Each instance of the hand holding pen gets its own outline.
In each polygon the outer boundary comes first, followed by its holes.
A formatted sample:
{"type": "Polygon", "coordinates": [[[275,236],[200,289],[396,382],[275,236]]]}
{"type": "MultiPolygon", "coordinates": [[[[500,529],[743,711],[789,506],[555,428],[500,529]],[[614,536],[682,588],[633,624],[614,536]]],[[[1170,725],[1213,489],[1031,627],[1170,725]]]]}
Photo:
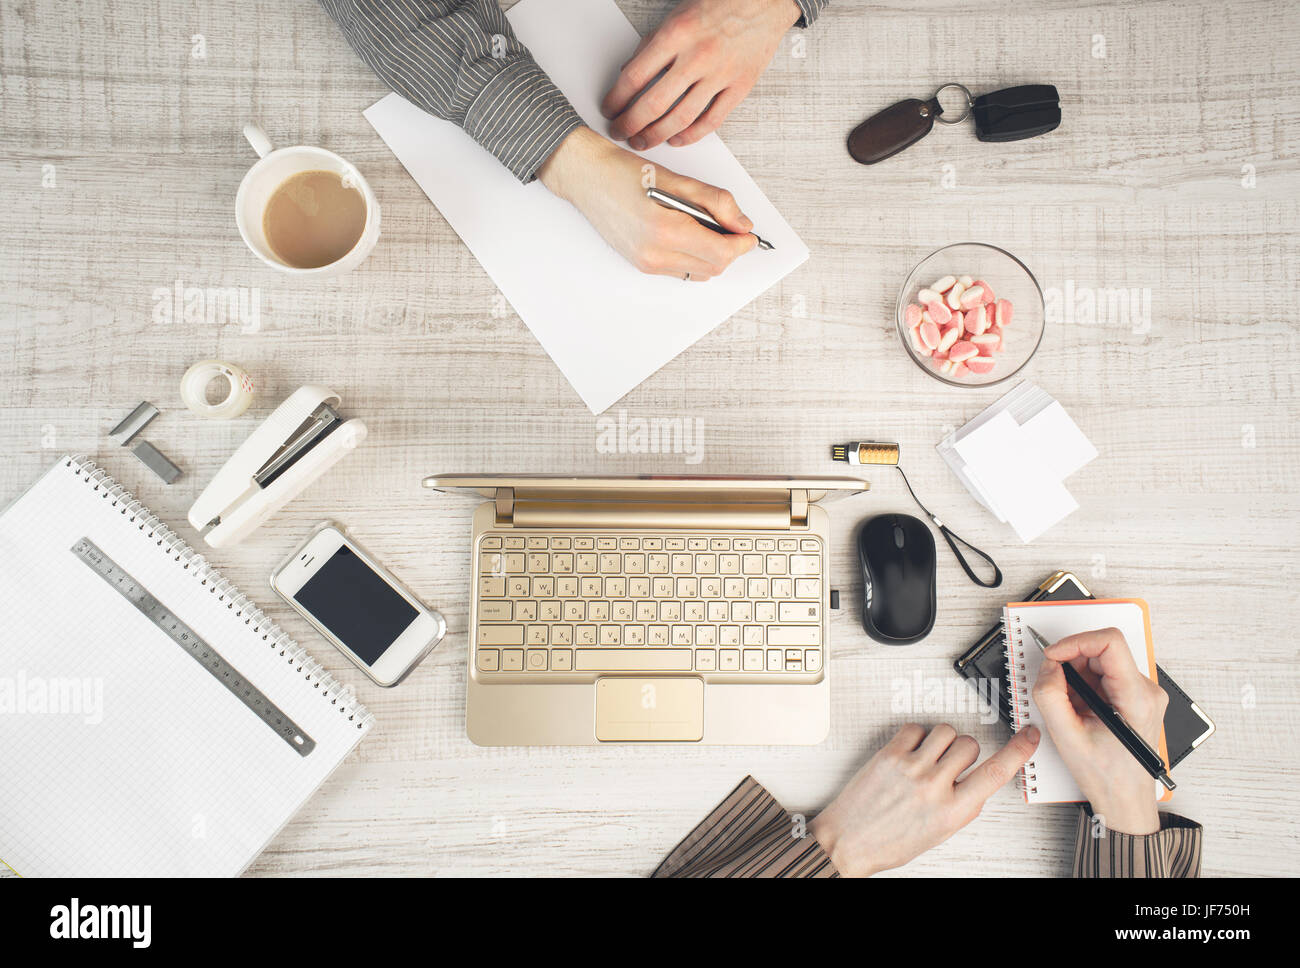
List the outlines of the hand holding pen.
{"type": "Polygon", "coordinates": [[[1160,829],[1153,776],[1135,751],[1116,737],[1117,722],[1090,709],[1084,690],[1070,686],[1066,665],[1105,708],[1114,710],[1150,752],[1158,750],[1168,696],[1138,669],[1122,634],[1113,628],[1072,635],[1050,646],[1043,645],[1044,660],[1032,695],[1055,746],[1094,810],[1109,829],[1130,834],[1150,834],[1160,829]]]}
{"type": "Polygon", "coordinates": [[[648,184],[645,158],[616,146],[583,126],[574,130],[537,171],[538,177],[551,192],[574,205],[611,247],[641,271],[691,281],[705,281],[721,274],[737,259],[751,252],[757,244],[752,224],[727,190],[676,173],[661,165],[653,165],[653,181],[648,184]],[[699,208],[724,229],[720,233],[693,216],[688,217],[646,197],[650,186],[699,208]]]}

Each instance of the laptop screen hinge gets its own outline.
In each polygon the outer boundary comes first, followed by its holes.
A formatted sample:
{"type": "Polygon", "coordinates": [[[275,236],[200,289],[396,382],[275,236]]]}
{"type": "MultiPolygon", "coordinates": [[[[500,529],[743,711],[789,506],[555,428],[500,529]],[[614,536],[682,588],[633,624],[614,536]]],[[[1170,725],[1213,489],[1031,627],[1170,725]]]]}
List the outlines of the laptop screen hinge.
{"type": "Polygon", "coordinates": [[[792,527],[803,527],[807,525],[809,501],[807,489],[791,488],[790,521],[792,527]]]}
{"type": "Polygon", "coordinates": [[[497,487],[495,497],[496,526],[508,526],[513,523],[514,509],[514,489],[509,487],[497,487]]]}

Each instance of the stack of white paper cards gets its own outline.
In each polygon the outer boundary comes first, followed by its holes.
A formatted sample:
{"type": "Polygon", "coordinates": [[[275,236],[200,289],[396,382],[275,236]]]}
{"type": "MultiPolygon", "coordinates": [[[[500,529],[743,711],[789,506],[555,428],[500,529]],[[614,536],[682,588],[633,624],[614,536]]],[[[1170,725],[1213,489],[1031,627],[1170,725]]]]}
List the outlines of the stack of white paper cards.
{"type": "Polygon", "coordinates": [[[1096,450],[1056,400],[1036,386],[1025,381],[939,444],[937,450],[974,497],[1001,520],[1010,523],[1023,542],[1030,542],[1079,507],[1064,485],[1064,479],[1097,456],[1096,450]]]}

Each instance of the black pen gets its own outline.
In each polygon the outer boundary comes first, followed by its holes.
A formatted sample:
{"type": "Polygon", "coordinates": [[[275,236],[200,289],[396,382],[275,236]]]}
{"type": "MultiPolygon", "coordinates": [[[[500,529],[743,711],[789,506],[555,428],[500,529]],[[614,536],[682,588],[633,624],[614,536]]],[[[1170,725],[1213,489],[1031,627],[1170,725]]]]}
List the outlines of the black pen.
{"type": "MultiPolygon", "coordinates": [[[[710,213],[688,201],[655,188],[649,188],[646,193],[647,197],[664,207],[686,214],[703,226],[719,234],[737,234],[722,226],[710,213]]],[[[750,232],[758,241],[758,247],[765,250],[773,250],[774,246],[754,232],[750,232]]]]}
{"type": "MultiPolygon", "coordinates": [[[[1177,786],[1169,775],[1162,757],[1134,731],[1121,714],[1101,697],[1069,662],[1062,664],[1067,682],[1072,689],[1080,695],[1091,710],[1096,714],[1112,733],[1139,762],[1153,778],[1157,779],[1166,789],[1172,791],[1177,786]]],[[[1040,649],[1045,652],[1049,644],[1031,626],[1027,628],[1040,649]]]]}

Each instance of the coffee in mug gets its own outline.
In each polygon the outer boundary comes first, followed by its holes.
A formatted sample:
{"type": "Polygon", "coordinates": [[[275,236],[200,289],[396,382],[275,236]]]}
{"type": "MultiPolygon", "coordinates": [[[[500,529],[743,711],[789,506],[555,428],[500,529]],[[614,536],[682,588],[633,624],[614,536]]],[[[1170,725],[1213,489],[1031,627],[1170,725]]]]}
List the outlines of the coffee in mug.
{"type": "Polygon", "coordinates": [[[323,170],[308,170],[291,175],[275,189],[263,213],[263,232],[273,252],[288,265],[297,268],[310,269],[330,265],[347,254],[361,237],[366,221],[366,202],[360,191],[338,172],[323,170]]]}

